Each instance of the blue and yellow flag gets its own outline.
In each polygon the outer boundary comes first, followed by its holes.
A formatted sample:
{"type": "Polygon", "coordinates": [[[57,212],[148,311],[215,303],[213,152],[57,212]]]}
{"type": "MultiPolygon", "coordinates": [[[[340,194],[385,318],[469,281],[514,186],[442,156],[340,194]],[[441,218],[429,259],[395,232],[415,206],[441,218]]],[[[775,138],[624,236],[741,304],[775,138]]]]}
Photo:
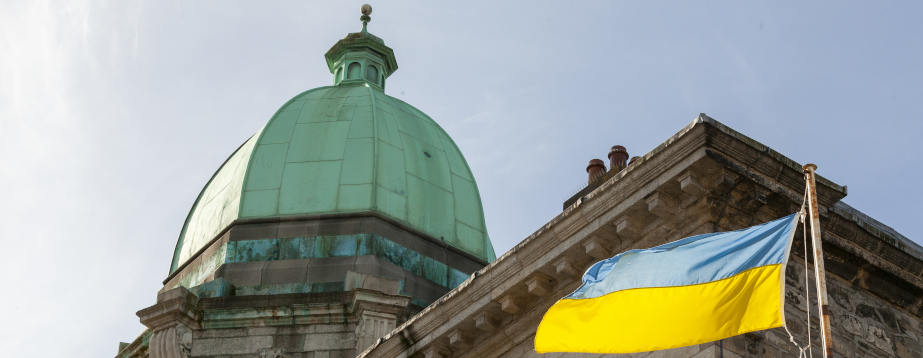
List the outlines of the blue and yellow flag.
{"type": "Polygon", "coordinates": [[[784,270],[799,215],[793,214],[777,220],[738,231],[697,235],[648,249],[627,251],[592,265],[583,276],[583,284],[574,292],[555,303],[547,312],[538,327],[535,339],[535,351],[541,352],[629,353],[667,349],[700,344],[754,331],[778,327],[784,325],[784,270]]]}

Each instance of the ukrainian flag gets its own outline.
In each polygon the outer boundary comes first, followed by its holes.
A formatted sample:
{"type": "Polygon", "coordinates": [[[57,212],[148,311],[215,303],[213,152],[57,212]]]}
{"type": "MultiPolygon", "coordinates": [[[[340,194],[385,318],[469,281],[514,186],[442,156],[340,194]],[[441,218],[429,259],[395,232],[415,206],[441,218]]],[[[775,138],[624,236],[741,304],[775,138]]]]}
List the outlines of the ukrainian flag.
{"type": "Polygon", "coordinates": [[[535,350],[540,353],[553,352],[630,353],[674,348],[705,343],[749,332],[778,327],[784,325],[784,270],[799,215],[793,214],[777,220],[738,231],[697,235],[645,250],[630,250],[594,264],[583,276],[583,284],[574,292],[555,303],[547,312],[538,327],[535,339],[535,350]]]}

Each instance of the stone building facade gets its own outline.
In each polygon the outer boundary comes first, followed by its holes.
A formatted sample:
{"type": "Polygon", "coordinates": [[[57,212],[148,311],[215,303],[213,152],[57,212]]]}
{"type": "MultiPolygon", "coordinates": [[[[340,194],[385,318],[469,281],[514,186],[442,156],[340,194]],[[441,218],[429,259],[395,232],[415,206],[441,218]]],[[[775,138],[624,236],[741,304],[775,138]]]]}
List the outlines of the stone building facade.
{"type": "MultiPolygon", "coordinates": [[[[347,35],[326,54],[335,85],[307,91],[287,102],[262,130],[233,153],[202,191],[184,224],[170,272],[154,304],[136,313],[148,329],[132,342],[120,344],[116,357],[420,357],[537,357],[532,344],[538,322],[551,304],[577,287],[583,270],[594,262],[628,249],[649,247],[699,233],[739,229],[797,212],[804,196],[804,180],[800,164],[702,114],[660,146],[628,163],[625,149],[613,147],[609,164],[591,161],[589,185],[565,203],[563,212],[496,260],[484,224],[479,195],[470,170],[449,136],[424,113],[384,93],[385,79],[398,68],[392,50],[363,26],[363,31],[347,35]]],[[[834,341],[837,357],[923,357],[923,248],[843,202],[847,188],[819,176],[818,189],[834,341]]],[[[691,347],[625,356],[652,357],[793,357],[799,354],[784,328],[776,328],[691,347]]],[[[808,327],[805,266],[804,236],[798,233],[786,273],[786,326],[802,345],[810,329],[819,348],[816,314],[808,327]]],[[[585,354],[546,354],[553,357],[589,357],[585,354]]]]}
{"type": "MultiPolygon", "coordinates": [[[[538,357],[533,348],[534,332],[545,311],[557,300],[579,287],[579,275],[592,263],[625,250],[650,247],[695,234],[744,228],[798,211],[804,195],[804,180],[800,164],[702,114],[672,138],[618,172],[610,171],[578,194],[562,213],[499,258],[359,355],[363,357],[538,357]]],[[[846,188],[819,176],[818,191],[835,351],[836,357],[923,357],[923,249],[883,224],[840,201],[846,194],[846,188]]],[[[654,357],[798,357],[798,350],[783,327],[746,334],[698,346],[621,356],[654,357]]],[[[797,342],[804,346],[808,330],[806,313],[804,235],[798,230],[786,272],[786,324],[797,342]]],[[[815,353],[821,354],[815,305],[811,322],[815,353]]],[[[600,355],[549,353],[546,357],[594,357],[600,355]]],[[[807,279],[813,289],[813,273],[807,279]]]]}

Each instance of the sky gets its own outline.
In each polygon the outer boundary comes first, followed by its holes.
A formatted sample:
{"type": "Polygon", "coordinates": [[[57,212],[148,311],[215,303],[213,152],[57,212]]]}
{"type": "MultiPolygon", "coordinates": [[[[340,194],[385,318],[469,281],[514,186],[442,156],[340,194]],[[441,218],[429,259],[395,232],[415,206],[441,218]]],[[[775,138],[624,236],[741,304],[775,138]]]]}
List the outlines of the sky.
{"type": "MultiPolygon", "coordinates": [[[[845,201],[921,244],[923,156],[917,140],[923,135],[923,28],[921,2],[783,1],[532,1],[376,1],[369,29],[394,49],[400,67],[389,79],[386,92],[428,113],[452,136],[465,155],[480,187],[489,234],[499,256],[561,212],[561,203],[585,184],[587,160],[605,157],[611,145],[623,144],[632,156],[645,154],[703,113],[801,163],[817,162],[819,174],[849,188],[845,201]]],[[[359,30],[359,2],[274,1],[0,0],[0,240],[5,252],[0,262],[4,324],[0,325],[0,352],[15,352],[22,357],[114,357],[119,342],[130,342],[144,330],[134,312],[153,304],[168,270],[179,231],[193,201],[212,173],[241,142],[258,130],[283,103],[301,91],[333,83],[322,54],[347,33],[359,30]]]]}

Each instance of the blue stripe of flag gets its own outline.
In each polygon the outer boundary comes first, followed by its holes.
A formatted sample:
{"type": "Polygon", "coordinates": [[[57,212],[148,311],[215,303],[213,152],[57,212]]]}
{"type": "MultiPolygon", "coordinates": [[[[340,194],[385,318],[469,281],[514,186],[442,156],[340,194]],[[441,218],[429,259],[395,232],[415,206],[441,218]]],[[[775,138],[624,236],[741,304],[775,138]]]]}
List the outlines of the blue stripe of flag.
{"type": "Polygon", "coordinates": [[[782,263],[786,258],[797,220],[797,213],[770,222],[737,231],[697,235],[648,249],[630,250],[592,265],[584,275],[582,286],[565,298],[578,299],[598,297],[609,293],[632,288],[682,286],[709,282],[727,278],[749,269],[762,266],[782,263]]]}

